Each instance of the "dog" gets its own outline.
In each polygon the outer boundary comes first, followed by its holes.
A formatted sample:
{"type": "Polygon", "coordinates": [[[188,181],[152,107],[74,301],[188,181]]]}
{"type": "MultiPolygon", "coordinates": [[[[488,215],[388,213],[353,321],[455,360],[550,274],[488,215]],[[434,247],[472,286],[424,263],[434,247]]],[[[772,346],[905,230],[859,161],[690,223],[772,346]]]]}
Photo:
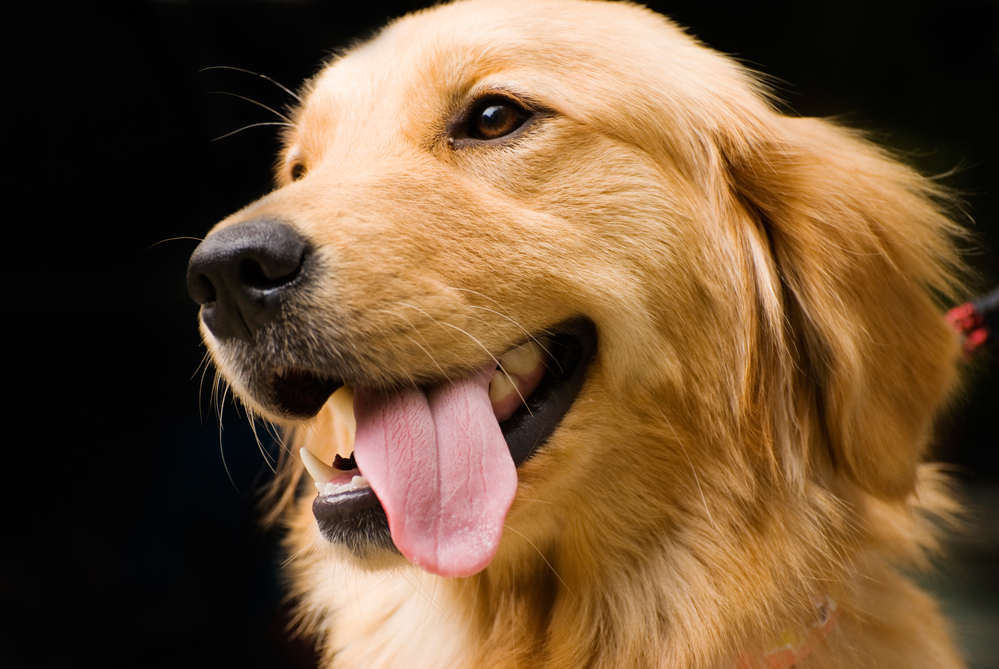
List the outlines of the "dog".
{"type": "Polygon", "coordinates": [[[285,134],[274,191],[218,224],[191,257],[187,278],[207,346],[221,375],[252,414],[285,427],[285,453],[270,513],[286,522],[287,573],[300,633],[313,635],[327,667],[870,669],[963,667],[935,603],[905,575],[939,547],[938,526],[957,512],[940,471],[924,463],[935,415],[955,391],[960,348],[937,303],[962,294],[961,229],[948,217],[948,194],[857,134],[831,122],[780,114],[758,76],[694,40],[670,21],[638,5],[574,0],[463,0],[406,16],[334,59],[306,85],[285,134]]]}

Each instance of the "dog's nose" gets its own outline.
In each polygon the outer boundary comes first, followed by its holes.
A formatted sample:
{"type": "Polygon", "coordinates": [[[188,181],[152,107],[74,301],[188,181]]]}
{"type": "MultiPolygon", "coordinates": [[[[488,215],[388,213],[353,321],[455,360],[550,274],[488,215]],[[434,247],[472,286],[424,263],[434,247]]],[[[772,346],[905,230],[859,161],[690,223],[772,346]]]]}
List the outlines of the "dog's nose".
{"type": "Polygon", "coordinates": [[[190,296],[202,307],[201,317],[208,328],[218,339],[238,338],[251,342],[259,328],[273,321],[279,316],[282,301],[301,276],[309,245],[294,229],[276,219],[258,217],[223,229],[208,236],[196,249],[190,258],[187,276],[187,285],[190,296]]]}

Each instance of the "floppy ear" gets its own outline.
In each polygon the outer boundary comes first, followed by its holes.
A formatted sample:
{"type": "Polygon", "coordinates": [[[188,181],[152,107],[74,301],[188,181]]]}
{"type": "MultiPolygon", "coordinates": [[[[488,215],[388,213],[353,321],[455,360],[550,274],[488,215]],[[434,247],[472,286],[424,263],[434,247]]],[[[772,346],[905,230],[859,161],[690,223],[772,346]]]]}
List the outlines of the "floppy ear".
{"type": "Polygon", "coordinates": [[[957,341],[931,297],[957,293],[958,255],[952,240],[961,233],[937,204],[947,199],[942,190],[855,134],[822,120],[778,117],[778,131],[767,138],[730,145],[726,151],[735,193],[758,219],[769,240],[774,264],[767,273],[783,303],[781,334],[795,368],[795,387],[806,389],[812,406],[788,407],[788,414],[799,424],[818,424],[810,439],[824,443],[833,465],[871,494],[894,499],[912,491],[916,468],[928,440],[933,414],[953,384],[958,353],[957,341]]]}

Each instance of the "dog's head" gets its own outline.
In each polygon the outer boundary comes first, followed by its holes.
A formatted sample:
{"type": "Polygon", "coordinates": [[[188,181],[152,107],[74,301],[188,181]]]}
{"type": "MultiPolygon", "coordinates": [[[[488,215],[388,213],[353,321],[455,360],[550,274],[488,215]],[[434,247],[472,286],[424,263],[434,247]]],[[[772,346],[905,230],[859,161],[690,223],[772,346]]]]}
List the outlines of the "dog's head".
{"type": "Polygon", "coordinates": [[[910,492],[933,410],[951,383],[956,346],[927,293],[952,290],[953,227],[935,204],[936,188],[854,135],[827,122],[781,116],[746,69],[705,48],[664,19],[635,5],[564,0],[497,3],[469,0],[404,18],[332,62],[306,86],[277,167],[277,190],[220,223],[192,256],[188,279],[211,356],[243,402],[260,416],[291,427],[323,464],[320,496],[302,498],[320,521],[311,528],[365,560],[395,551],[441,575],[468,575],[493,563],[519,564],[538,551],[567,563],[604,560],[612,552],[627,554],[724,514],[754,516],[762,495],[794,494],[808,486],[859,490],[891,500],[910,492]]]}

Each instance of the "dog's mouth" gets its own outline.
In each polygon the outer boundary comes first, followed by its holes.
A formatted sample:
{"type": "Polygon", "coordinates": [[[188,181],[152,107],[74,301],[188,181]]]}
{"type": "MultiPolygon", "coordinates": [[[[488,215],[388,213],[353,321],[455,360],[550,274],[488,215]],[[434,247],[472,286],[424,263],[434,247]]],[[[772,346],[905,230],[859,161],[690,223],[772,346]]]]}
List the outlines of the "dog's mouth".
{"type": "MultiPolygon", "coordinates": [[[[463,379],[449,379],[436,386],[382,391],[355,385],[353,403],[356,428],[354,451],[348,458],[338,455],[330,466],[304,448],[301,456],[319,491],[312,507],[322,533],[331,542],[344,544],[363,558],[373,548],[395,549],[421,568],[445,576],[467,576],[482,570],[496,553],[506,513],[517,490],[517,468],[543,446],[575,401],[596,348],[596,331],[591,321],[578,319],[554,328],[551,335],[537,336],[510,350],[463,379]]],[[[342,383],[297,370],[279,369],[273,386],[277,402],[291,414],[313,415],[342,383]]]]}

